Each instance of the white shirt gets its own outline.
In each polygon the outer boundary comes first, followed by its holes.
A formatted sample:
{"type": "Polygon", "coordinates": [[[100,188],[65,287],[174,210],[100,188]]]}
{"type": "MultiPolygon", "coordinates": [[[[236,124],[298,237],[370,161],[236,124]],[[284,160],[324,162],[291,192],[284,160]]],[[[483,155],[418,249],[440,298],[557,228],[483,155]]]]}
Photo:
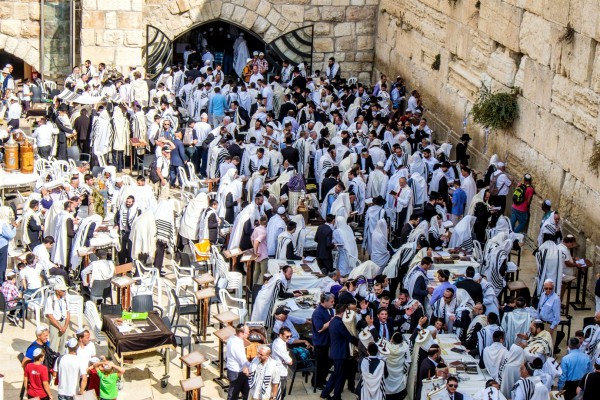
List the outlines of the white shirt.
{"type": "Polygon", "coordinates": [[[288,341],[289,344],[291,344],[295,341],[300,339],[300,335],[293,324],[303,325],[307,323],[305,318],[296,317],[289,314],[285,322],[279,320],[275,320],[273,328],[273,332],[279,334],[280,327],[286,327],[290,329],[292,335],[288,341]]]}
{"type": "Polygon", "coordinates": [[[32,134],[32,137],[36,138],[37,143],[37,147],[44,147],[51,146],[53,142],[52,131],[52,127],[48,124],[41,125],[36,128],[32,134]]]}
{"type": "Polygon", "coordinates": [[[249,84],[254,83],[256,84],[258,80],[260,80],[264,79],[262,74],[258,73],[257,74],[253,74],[251,75],[249,80],[249,84]]]}
{"type": "Polygon", "coordinates": [[[9,107],[8,112],[8,120],[15,120],[13,119],[19,120],[21,115],[22,109],[21,105],[17,102],[13,102],[9,107]]]}
{"type": "Polygon", "coordinates": [[[195,124],[194,129],[196,133],[198,139],[197,146],[201,146],[204,140],[205,140],[212,129],[211,125],[205,122],[199,122],[195,124]]]}
{"type": "Polygon", "coordinates": [[[493,176],[496,177],[496,186],[499,190],[498,195],[501,196],[505,196],[507,195],[510,188],[511,182],[506,173],[499,170],[498,170],[494,172],[493,176]]]}
{"type": "Polygon", "coordinates": [[[267,112],[273,110],[273,91],[267,84],[262,90],[262,95],[266,100],[265,109],[267,112]]]}
{"type": "Polygon", "coordinates": [[[159,169],[160,169],[162,177],[166,179],[169,175],[169,172],[170,160],[161,155],[157,158],[157,162],[156,164],[159,169]]]}
{"type": "Polygon", "coordinates": [[[78,357],[86,360],[86,364],[93,357],[97,355],[95,345],[92,340],[84,347],[78,347],[77,350],[77,355],[78,357]]]}
{"type": "Polygon", "coordinates": [[[231,336],[227,342],[226,351],[226,367],[228,371],[235,372],[241,372],[244,367],[248,367],[249,363],[247,360],[246,353],[243,340],[237,336],[231,336]]]}
{"type": "Polygon", "coordinates": [[[283,378],[287,377],[288,369],[287,365],[291,365],[292,359],[288,351],[286,343],[278,336],[273,342],[271,346],[272,352],[271,357],[280,364],[281,364],[280,375],[283,378]]]}
{"type": "Polygon", "coordinates": [[[91,263],[81,272],[81,276],[84,286],[87,286],[87,276],[91,273],[91,280],[89,285],[91,286],[94,281],[101,280],[106,280],[110,279],[114,276],[115,268],[113,261],[101,260],[96,260],[91,263]]]}
{"type": "Polygon", "coordinates": [[[41,266],[39,264],[35,267],[27,266],[21,270],[20,275],[20,279],[26,281],[27,289],[30,290],[35,290],[39,289],[42,285],[41,277],[40,274],[41,270],[41,266]]]}
{"type": "Polygon", "coordinates": [[[75,396],[78,392],[80,377],[87,375],[87,368],[88,360],[81,358],[75,354],[66,354],[60,358],[60,364],[57,359],[54,370],[58,371],[59,384],[58,387],[58,396],[75,396]]]}
{"type": "Polygon", "coordinates": [[[44,316],[52,315],[59,322],[65,320],[69,311],[69,305],[67,300],[66,295],[59,299],[55,293],[46,299],[44,310],[44,316]]]}

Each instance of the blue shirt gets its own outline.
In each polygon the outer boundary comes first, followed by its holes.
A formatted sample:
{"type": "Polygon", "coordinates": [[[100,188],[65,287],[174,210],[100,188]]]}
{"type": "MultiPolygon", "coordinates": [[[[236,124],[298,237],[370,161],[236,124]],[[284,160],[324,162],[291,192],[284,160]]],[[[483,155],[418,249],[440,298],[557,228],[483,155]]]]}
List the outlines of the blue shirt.
{"type": "Polygon", "coordinates": [[[328,346],[330,343],[330,336],[328,330],[320,331],[325,323],[329,322],[334,315],[333,309],[327,309],[320,304],[315,310],[312,315],[312,334],[313,336],[312,341],[314,346],[328,346]]]}
{"type": "Polygon", "coordinates": [[[568,354],[562,359],[560,364],[562,370],[562,374],[559,378],[558,383],[558,390],[563,390],[566,381],[575,381],[579,382],[585,375],[587,373],[591,371],[592,367],[590,358],[578,349],[570,349],[568,354]]]}
{"type": "Polygon", "coordinates": [[[7,246],[10,241],[11,240],[15,237],[16,233],[16,228],[11,225],[3,223],[2,228],[0,234],[0,248],[7,246]]]}
{"type": "Polygon", "coordinates": [[[226,97],[219,93],[215,93],[211,98],[209,110],[209,114],[217,116],[222,116],[225,114],[225,110],[228,109],[226,97]]]}
{"type": "Polygon", "coordinates": [[[538,318],[545,322],[550,323],[550,329],[555,329],[560,322],[560,316],[561,304],[559,296],[553,291],[549,297],[546,293],[542,294],[539,300],[538,311],[538,318]]]}
{"type": "Polygon", "coordinates": [[[452,196],[452,214],[458,216],[463,216],[466,205],[466,199],[467,201],[466,193],[461,188],[457,188],[454,192],[452,196]]]}
{"type": "Polygon", "coordinates": [[[446,289],[451,288],[456,294],[456,286],[453,284],[449,282],[443,282],[443,283],[436,287],[433,292],[429,301],[430,304],[434,304],[438,299],[442,297],[446,289]]]}

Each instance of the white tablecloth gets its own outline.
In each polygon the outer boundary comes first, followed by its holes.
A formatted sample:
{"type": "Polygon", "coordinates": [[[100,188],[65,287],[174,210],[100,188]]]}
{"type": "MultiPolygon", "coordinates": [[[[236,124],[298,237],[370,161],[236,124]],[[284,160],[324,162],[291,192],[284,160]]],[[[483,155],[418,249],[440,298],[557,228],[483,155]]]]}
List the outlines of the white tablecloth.
{"type": "Polygon", "coordinates": [[[5,170],[0,169],[0,189],[4,189],[29,185],[34,184],[38,180],[39,176],[37,173],[25,174],[18,172],[13,173],[4,171],[5,170]]]}
{"type": "Polygon", "coordinates": [[[274,307],[274,311],[279,305],[286,305],[292,309],[290,315],[300,318],[310,319],[316,307],[293,309],[295,308],[291,303],[296,303],[296,304],[304,298],[310,299],[314,300],[315,304],[318,305],[321,292],[319,289],[308,289],[310,295],[303,296],[296,298],[292,298],[284,300],[277,300],[274,307]]]}
{"type": "MultiPolygon", "coordinates": [[[[293,260],[283,260],[269,259],[268,264],[268,272],[273,275],[279,274],[281,265],[292,265],[295,270],[289,285],[289,290],[295,290],[317,288],[320,278],[312,274],[303,271],[300,265],[304,262],[293,260]]],[[[308,263],[314,272],[320,272],[316,260],[311,263],[308,263]]]]}

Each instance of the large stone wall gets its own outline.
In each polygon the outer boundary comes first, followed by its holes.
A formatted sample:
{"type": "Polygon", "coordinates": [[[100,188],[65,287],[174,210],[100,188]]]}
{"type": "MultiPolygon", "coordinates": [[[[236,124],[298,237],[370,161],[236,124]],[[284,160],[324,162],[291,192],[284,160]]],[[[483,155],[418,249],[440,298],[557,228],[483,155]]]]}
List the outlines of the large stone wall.
{"type": "Polygon", "coordinates": [[[473,138],[474,165],[480,170],[484,170],[491,155],[495,153],[508,163],[508,170],[518,179],[526,172],[533,173],[537,194],[528,234],[535,238],[539,229],[540,214],[539,206],[543,198],[549,198],[567,222],[567,230],[577,236],[588,257],[600,260],[600,215],[597,211],[600,203],[600,180],[598,174],[589,170],[588,163],[594,142],[600,139],[599,118],[600,96],[600,21],[600,2],[584,0],[400,0],[381,0],[377,27],[375,73],[383,72],[391,76],[400,75],[406,78],[409,87],[419,89],[433,119],[444,121],[447,127],[439,124],[436,134],[444,140],[448,134],[455,143],[483,81],[495,90],[506,90],[515,85],[523,90],[518,99],[521,116],[510,131],[491,131],[487,139],[484,130],[469,120],[467,130],[473,138]],[[560,40],[569,25],[574,29],[573,40],[560,40]],[[441,67],[437,72],[431,66],[437,54],[441,55],[441,67]]]}
{"type": "Polygon", "coordinates": [[[37,69],[40,67],[40,1],[10,0],[0,1],[0,49],[1,49],[20,58],[27,63],[37,69]]]}
{"type": "Polygon", "coordinates": [[[374,56],[375,20],[378,0],[273,0],[269,1],[259,0],[168,0],[83,0],[82,59],[101,60],[114,63],[118,67],[124,69],[130,65],[143,64],[144,59],[143,48],[145,44],[146,24],[151,24],[163,31],[169,38],[174,39],[192,27],[217,19],[234,23],[257,34],[267,42],[295,29],[314,24],[314,46],[313,61],[316,69],[322,68],[324,61],[333,55],[340,62],[343,73],[349,76],[356,76],[366,81],[370,79],[374,56]]]}

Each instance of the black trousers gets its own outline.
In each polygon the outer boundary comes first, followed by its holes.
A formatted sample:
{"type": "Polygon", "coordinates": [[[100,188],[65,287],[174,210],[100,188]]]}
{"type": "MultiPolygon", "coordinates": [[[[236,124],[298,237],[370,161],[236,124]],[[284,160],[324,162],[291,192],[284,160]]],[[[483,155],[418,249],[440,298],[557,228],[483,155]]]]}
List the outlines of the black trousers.
{"type": "Polygon", "coordinates": [[[119,264],[124,264],[132,261],[131,256],[131,246],[132,244],[129,238],[130,232],[126,231],[121,231],[121,249],[118,255],[119,264]]]}
{"type": "Polygon", "coordinates": [[[333,400],[340,400],[344,385],[347,375],[347,368],[348,370],[347,360],[343,359],[333,359],[334,371],[330,376],[324,389],[321,394],[321,397],[326,397],[330,395],[333,390],[333,400]]]}
{"type": "Polygon", "coordinates": [[[320,269],[329,272],[333,271],[334,268],[333,263],[333,258],[327,258],[325,259],[321,258],[317,258],[317,262],[320,269]]]}
{"type": "Polygon", "coordinates": [[[158,269],[159,272],[162,272],[162,269],[164,258],[165,249],[167,245],[163,242],[159,240],[158,240],[156,244],[156,248],[154,260],[154,267],[158,269]]]}
{"type": "Polygon", "coordinates": [[[576,395],[576,389],[580,381],[581,380],[577,380],[575,381],[566,381],[563,389],[565,390],[564,397],[565,400],[572,400],[576,395]]]}
{"type": "Polygon", "coordinates": [[[240,393],[242,393],[242,400],[248,400],[249,391],[248,376],[241,372],[235,372],[227,370],[227,377],[230,382],[227,394],[227,400],[237,400],[240,393]]]}
{"type": "Polygon", "coordinates": [[[329,346],[314,346],[314,355],[317,362],[317,366],[315,375],[316,383],[314,381],[315,387],[320,387],[325,386],[326,382],[327,375],[331,365],[331,361],[329,358],[329,346]]]}

